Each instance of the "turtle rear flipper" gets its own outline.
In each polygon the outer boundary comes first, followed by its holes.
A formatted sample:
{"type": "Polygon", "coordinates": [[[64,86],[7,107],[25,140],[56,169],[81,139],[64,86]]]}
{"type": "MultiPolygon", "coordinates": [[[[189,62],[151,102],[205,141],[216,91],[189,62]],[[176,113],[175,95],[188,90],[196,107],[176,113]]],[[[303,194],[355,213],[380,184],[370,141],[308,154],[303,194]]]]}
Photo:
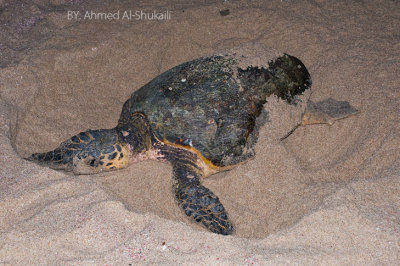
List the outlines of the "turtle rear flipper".
{"type": "Polygon", "coordinates": [[[125,144],[124,145],[118,141],[117,129],[100,129],[98,130],[89,130],[85,132],[82,132],[65,141],[57,148],[55,150],[43,153],[36,153],[27,158],[27,160],[34,161],[40,164],[49,166],[51,168],[59,170],[71,171],[75,174],[89,174],[126,167],[128,164],[128,151],[125,144]]]}
{"type": "Polygon", "coordinates": [[[346,101],[339,101],[329,98],[315,103],[310,100],[308,104],[305,112],[303,116],[301,125],[320,124],[327,124],[332,125],[336,121],[347,117],[354,114],[359,112],[346,101]]]}
{"type": "Polygon", "coordinates": [[[215,233],[226,235],[232,234],[233,230],[233,226],[229,220],[225,209],[216,195],[207,188],[201,185],[199,179],[200,172],[189,164],[181,163],[173,163],[173,176],[174,180],[173,189],[179,205],[184,211],[187,216],[191,216],[198,222],[203,224],[206,228],[215,233]]]}

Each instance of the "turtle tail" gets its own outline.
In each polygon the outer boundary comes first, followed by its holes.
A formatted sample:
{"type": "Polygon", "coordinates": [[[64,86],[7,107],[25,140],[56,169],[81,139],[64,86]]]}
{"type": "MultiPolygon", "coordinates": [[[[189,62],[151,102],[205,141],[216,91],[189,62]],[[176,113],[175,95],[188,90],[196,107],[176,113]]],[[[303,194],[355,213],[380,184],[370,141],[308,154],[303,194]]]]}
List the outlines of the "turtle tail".
{"type": "Polygon", "coordinates": [[[34,161],[41,165],[45,165],[53,169],[71,171],[75,174],[88,174],[120,168],[126,167],[128,164],[128,152],[127,145],[119,141],[117,128],[109,129],[89,130],[80,133],[61,143],[59,147],[52,151],[41,153],[36,153],[25,159],[30,161],[34,161]]]}

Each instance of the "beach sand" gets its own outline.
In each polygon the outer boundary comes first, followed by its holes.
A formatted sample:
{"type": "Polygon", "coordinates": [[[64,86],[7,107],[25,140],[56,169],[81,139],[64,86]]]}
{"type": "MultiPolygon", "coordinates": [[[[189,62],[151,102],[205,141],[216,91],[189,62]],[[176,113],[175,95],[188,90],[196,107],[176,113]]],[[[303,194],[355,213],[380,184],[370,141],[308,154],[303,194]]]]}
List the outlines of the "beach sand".
{"type": "Polygon", "coordinates": [[[258,265],[344,265],[396,265],[400,260],[400,97],[399,81],[400,5],[397,1],[269,1],[196,1],[139,1],[134,4],[119,0],[105,6],[104,1],[64,0],[0,1],[0,165],[0,264],[101,265],[151,264],[258,265]],[[220,173],[204,180],[204,185],[214,191],[226,208],[236,229],[232,236],[223,236],[211,233],[186,217],[175,202],[171,189],[172,168],[169,164],[152,161],[144,161],[115,172],[76,176],[42,167],[22,159],[31,153],[53,149],[71,136],[87,129],[110,128],[116,125],[123,104],[133,92],[164,71],[186,61],[235,47],[250,47],[256,43],[299,57],[308,68],[313,80],[311,100],[316,101],[329,98],[348,101],[359,110],[358,114],[330,125],[315,125],[297,128],[286,140],[279,140],[298,123],[300,106],[290,107],[273,97],[265,107],[270,120],[260,131],[255,158],[227,172],[220,173]],[[122,19],[124,11],[162,12],[171,11],[169,19],[157,20],[122,19]],[[119,19],[84,19],[85,11],[119,14],[119,19]],[[68,11],[80,11],[80,20],[68,17],[68,11]]]}

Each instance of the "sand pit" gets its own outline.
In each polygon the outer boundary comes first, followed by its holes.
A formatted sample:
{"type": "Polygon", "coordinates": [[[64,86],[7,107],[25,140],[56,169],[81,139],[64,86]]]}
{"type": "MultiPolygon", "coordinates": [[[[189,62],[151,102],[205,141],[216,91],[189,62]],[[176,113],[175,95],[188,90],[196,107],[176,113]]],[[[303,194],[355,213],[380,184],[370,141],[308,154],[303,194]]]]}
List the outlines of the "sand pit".
{"type": "Polygon", "coordinates": [[[106,6],[94,1],[35,1],[25,6],[13,5],[11,1],[0,1],[0,19],[5,27],[1,29],[2,55],[0,74],[0,138],[1,152],[0,185],[0,262],[4,264],[98,264],[174,263],[215,264],[394,264],[400,259],[400,127],[400,108],[398,82],[399,4],[391,1],[346,4],[321,1],[278,1],[267,4],[256,2],[241,3],[233,1],[178,4],[173,1],[134,4],[118,3],[106,6]],[[272,101],[265,107],[272,120],[261,129],[254,159],[228,172],[218,174],[204,181],[205,185],[217,194],[226,208],[236,228],[234,236],[224,237],[210,233],[188,219],[178,207],[171,192],[171,166],[153,161],[145,161],[119,171],[87,176],[75,176],[38,166],[21,159],[31,153],[53,149],[62,141],[83,130],[115,127],[123,104],[132,92],[166,70],[182,62],[249,43],[258,43],[297,56],[305,63],[313,79],[312,100],[316,101],[330,97],[351,102],[361,113],[331,125],[316,125],[299,128],[284,141],[278,140],[297,122],[296,111],[288,109],[277,100],[272,101]],[[67,20],[68,10],[80,11],[82,16],[88,10],[114,13],[128,10],[173,11],[169,20],[67,20]],[[19,10],[24,10],[19,17],[9,15],[19,10]]]}

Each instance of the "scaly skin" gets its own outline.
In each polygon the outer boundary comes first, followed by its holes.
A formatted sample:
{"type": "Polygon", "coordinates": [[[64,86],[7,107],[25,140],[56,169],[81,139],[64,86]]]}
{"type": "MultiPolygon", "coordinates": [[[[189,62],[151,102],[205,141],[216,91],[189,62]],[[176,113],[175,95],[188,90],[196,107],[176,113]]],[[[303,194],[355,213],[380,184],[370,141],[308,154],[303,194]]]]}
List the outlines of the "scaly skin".
{"type": "Polygon", "coordinates": [[[232,223],[229,220],[225,209],[216,195],[211,191],[200,183],[199,176],[199,171],[190,166],[190,164],[185,164],[173,163],[173,176],[174,180],[173,187],[174,192],[179,205],[184,211],[186,215],[194,218],[196,222],[202,223],[206,228],[215,233],[226,235],[232,234],[234,230],[232,223]]]}
{"type": "Polygon", "coordinates": [[[126,167],[130,161],[152,157],[159,160],[172,162],[173,167],[173,191],[180,207],[184,210],[185,214],[200,222],[212,232],[226,235],[233,233],[233,227],[224,208],[216,195],[207,188],[201,185],[200,180],[207,167],[206,163],[198,163],[202,158],[192,151],[181,146],[175,146],[162,143],[153,136],[149,130],[149,124],[144,115],[140,113],[136,113],[131,116],[132,123],[125,123],[128,121],[120,121],[119,125],[113,129],[88,130],[79,134],[64,142],[57,148],[51,152],[33,154],[28,159],[50,167],[54,169],[60,169],[71,171],[75,174],[89,174],[113,170],[126,167]],[[146,145],[142,145],[147,140],[153,141],[151,149],[147,150],[146,145]],[[128,141],[137,144],[131,145],[126,141],[133,136],[137,142],[128,141]],[[135,125],[134,131],[131,125],[135,125]]]}
{"type": "Polygon", "coordinates": [[[59,147],[54,150],[49,152],[32,154],[28,159],[29,160],[38,162],[40,164],[49,166],[51,168],[59,170],[71,171],[75,174],[90,174],[127,167],[129,160],[129,152],[126,146],[126,143],[122,143],[119,139],[116,129],[89,130],[85,132],[82,132],[62,143],[59,147]]]}

